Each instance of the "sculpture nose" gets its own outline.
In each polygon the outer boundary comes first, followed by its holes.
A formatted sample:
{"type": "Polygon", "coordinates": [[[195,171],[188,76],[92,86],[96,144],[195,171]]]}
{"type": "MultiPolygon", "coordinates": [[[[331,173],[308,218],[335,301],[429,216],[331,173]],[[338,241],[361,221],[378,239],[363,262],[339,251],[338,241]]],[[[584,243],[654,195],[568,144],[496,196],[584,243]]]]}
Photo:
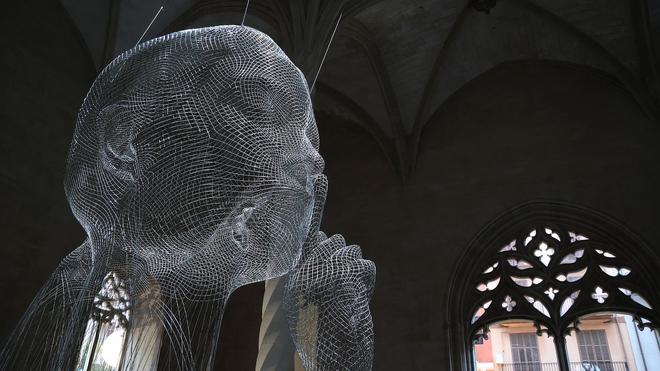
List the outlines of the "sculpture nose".
{"type": "Polygon", "coordinates": [[[315,146],[311,143],[309,136],[305,136],[303,139],[303,152],[308,159],[311,164],[310,171],[312,175],[317,175],[323,173],[325,165],[324,159],[322,157],[315,146]]]}
{"type": "Polygon", "coordinates": [[[325,164],[324,160],[320,154],[316,151],[314,151],[313,158],[313,174],[317,175],[318,174],[322,174],[324,170],[325,164]]]}

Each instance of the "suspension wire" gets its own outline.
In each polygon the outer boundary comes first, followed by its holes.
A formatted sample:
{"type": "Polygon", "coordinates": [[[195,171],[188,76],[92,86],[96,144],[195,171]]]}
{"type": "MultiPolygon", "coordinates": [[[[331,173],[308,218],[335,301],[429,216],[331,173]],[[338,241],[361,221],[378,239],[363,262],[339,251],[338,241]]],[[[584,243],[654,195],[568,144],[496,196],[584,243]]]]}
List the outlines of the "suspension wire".
{"type": "Polygon", "coordinates": [[[310,90],[310,94],[313,91],[319,75],[322,67],[326,58],[328,52],[331,45],[340,22],[342,18],[343,12],[340,14],[333,31],[330,39],[323,56],[321,62],[317,71],[310,90]]]}
{"type": "Polygon", "coordinates": [[[142,40],[152,25],[163,9],[165,7],[161,6],[145,30],[142,34],[139,39],[135,45],[137,46],[142,40]]]}
{"type": "Polygon", "coordinates": [[[243,26],[245,21],[249,6],[250,2],[250,0],[247,0],[247,1],[244,12],[241,24],[241,26],[243,26]]]}

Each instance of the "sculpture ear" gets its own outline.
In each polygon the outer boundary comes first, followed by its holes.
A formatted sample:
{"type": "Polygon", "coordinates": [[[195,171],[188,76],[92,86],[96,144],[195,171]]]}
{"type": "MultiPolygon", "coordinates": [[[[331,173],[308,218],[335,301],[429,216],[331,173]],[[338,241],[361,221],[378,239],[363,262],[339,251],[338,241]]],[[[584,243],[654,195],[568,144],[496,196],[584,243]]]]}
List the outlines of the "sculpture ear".
{"type": "Polygon", "coordinates": [[[237,246],[243,250],[246,250],[248,247],[248,240],[250,232],[246,222],[250,219],[255,208],[255,206],[251,204],[247,204],[249,205],[244,205],[239,209],[239,213],[233,218],[232,225],[232,239],[237,246]]]}
{"type": "Polygon", "coordinates": [[[105,168],[124,179],[133,181],[135,180],[134,167],[137,156],[133,143],[134,139],[134,127],[135,123],[125,108],[119,105],[110,105],[102,110],[98,116],[100,131],[101,160],[105,168]]]}

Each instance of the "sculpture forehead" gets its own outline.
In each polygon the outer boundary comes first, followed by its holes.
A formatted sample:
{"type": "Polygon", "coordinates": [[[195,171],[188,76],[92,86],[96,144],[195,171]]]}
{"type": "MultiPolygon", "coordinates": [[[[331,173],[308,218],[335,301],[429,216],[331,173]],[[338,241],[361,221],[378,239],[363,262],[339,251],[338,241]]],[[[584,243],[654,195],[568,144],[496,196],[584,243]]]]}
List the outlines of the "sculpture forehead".
{"type": "MultiPolygon", "coordinates": [[[[272,39],[257,30],[241,26],[217,26],[172,33],[141,44],[117,57],[98,77],[83,104],[81,124],[91,120],[119,120],[131,118],[133,129],[152,121],[154,115],[175,112],[208,112],[204,116],[217,116],[219,107],[223,109],[227,107],[249,114],[248,121],[252,123],[270,122],[263,116],[257,117],[258,113],[275,107],[279,115],[292,125],[309,123],[309,116],[312,111],[308,90],[304,76],[272,39]],[[280,102],[272,102],[275,97],[280,102]]],[[[230,117],[231,112],[225,111],[230,117]]]]}
{"type": "Polygon", "coordinates": [[[218,94],[224,86],[262,83],[269,84],[271,88],[285,86],[307,91],[307,87],[303,75],[271,38],[257,30],[242,26],[217,26],[213,27],[181,31],[163,36],[143,43],[117,57],[99,76],[92,90],[95,94],[115,96],[128,93],[133,89],[150,88],[153,93],[170,93],[208,83],[215,84],[218,94]]]}

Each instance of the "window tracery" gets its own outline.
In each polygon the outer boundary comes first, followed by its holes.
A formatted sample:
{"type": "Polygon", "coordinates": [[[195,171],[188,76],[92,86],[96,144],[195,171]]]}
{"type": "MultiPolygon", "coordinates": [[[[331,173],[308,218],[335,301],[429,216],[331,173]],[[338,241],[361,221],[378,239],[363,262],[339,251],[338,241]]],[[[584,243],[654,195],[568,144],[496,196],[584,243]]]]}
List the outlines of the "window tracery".
{"type": "Polygon", "coordinates": [[[118,326],[123,328],[127,327],[130,316],[130,300],[125,282],[114,272],[110,272],[106,276],[103,281],[102,287],[98,294],[94,298],[91,318],[101,323],[110,323],[114,326],[118,326]]]}
{"type": "Polygon", "coordinates": [[[109,371],[120,370],[129,322],[131,315],[131,301],[126,283],[117,272],[110,271],[103,279],[100,289],[94,298],[91,310],[90,319],[88,320],[77,364],[76,371],[98,370],[109,371]]]}
{"type": "Polygon", "coordinates": [[[514,317],[535,321],[538,334],[545,332],[554,337],[567,335],[579,325],[578,317],[590,311],[613,310],[633,314],[639,329],[657,326],[648,318],[653,318],[654,307],[650,303],[644,290],[636,283],[641,279],[634,268],[634,263],[615,247],[593,235],[559,225],[542,224],[530,227],[523,231],[511,241],[501,245],[473,279],[473,298],[469,331],[473,342],[481,342],[488,337],[488,324],[514,317]]]}
{"type": "MultiPolygon", "coordinates": [[[[572,370],[577,364],[576,332],[581,328],[592,329],[601,321],[627,321],[621,329],[633,339],[644,338],[654,345],[660,321],[660,282],[656,276],[660,261],[657,249],[650,246],[623,224],[593,209],[561,201],[533,200],[513,207],[488,223],[468,244],[454,268],[447,294],[447,324],[450,338],[451,370],[475,370],[498,360],[497,354],[504,354],[504,363],[511,362],[508,354],[500,345],[503,334],[512,326],[536,333],[553,352],[544,355],[542,362],[554,362],[557,370],[572,370]],[[491,345],[491,352],[483,352],[491,345]]],[[[652,347],[643,351],[660,351],[652,347]]]]}

